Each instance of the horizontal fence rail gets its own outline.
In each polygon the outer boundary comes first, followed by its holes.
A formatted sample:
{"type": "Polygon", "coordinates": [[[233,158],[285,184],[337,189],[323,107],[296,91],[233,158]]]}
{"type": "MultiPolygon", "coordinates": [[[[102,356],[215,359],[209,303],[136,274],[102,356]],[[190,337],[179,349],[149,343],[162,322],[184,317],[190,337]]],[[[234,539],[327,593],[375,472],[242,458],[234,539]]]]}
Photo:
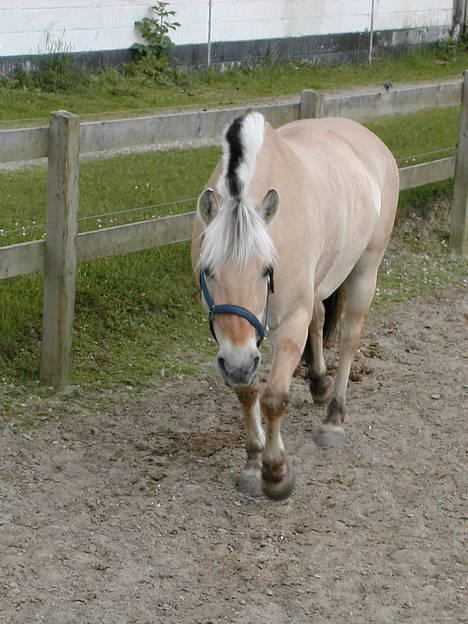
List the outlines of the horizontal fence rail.
{"type": "MultiPolygon", "coordinates": [[[[45,295],[41,360],[41,379],[60,390],[70,382],[70,362],[76,263],[151,249],[159,246],[190,240],[194,211],[75,234],[78,227],[78,194],[79,154],[91,150],[105,150],[148,143],[148,137],[164,142],[215,138],[235,115],[246,110],[238,108],[79,124],[78,118],[66,112],[52,113],[50,127],[0,131],[0,162],[49,156],[49,182],[46,239],[0,247],[0,280],[38,272],[45,272],[45,295]],[[66,314],[54,316],[53,311],[66,309],[66,314]]],[[[461,92],[460,80],[433,86],[409,87],[394,93],[361,90],[348,98],[348,108],[341,110],[343,96],[304,91],[300,100],[281,104],[270,104],[256,107],[275,127],[293,119],[336,115],[359,118],[359,110],[395,112],[395,106],[405,106],[406,112],[411,106],[426,107],[411,98],[426,98],[431,107],[459,104],[461,92]]],[[[458,253],[467,254],[468,131],[467,127],[468,91],[468,72],[465,71],[462,108],[462,119],[457,155],[411,166],[400,168],[400,191],[455,177],[455,224],[454,247],[458,253]]]]}
{"type": "Polygon", "coordinates": [[[448,80],[433,84],[409,85],[400,85],[395,87],[386,83],[388,88],[366,88],[354,90],[348,98],[339,93],[326,94],[324,100],[324,116],[348,117],[357,121],[361,121],[387,115],[406,113],[407,114],[426,109],[447,107],[459,105],[461,100],[462,80],[448,80]]]}
{"type": "MultiPolygon", "coordinates": [[[[222,130],[234,118],[252,107],[262,113],[274,127],[299,118],[302,98],[289,98],[279,102],[218,109],[138,117],[123,119],[86,122],[80,124],[80,153],[91,153],[157,144],[161,147],[200,141],[218,140],[222,130]]],[[[342,116],[360,121],[385,115],[416,112],[422,109],[455,106],[460,104],[462,80],[446,80],[431,84],[390,86],[387,91],[383,86],[333,93],[320,94],[322,105],[321,116],[342,116]]],[[[48,157],[48,126],[42,127],[0,130],[0,163],[23,161],[48,157]]]]}
{"type": "Polygon", "coordinates": [[[400,173],[400,191],[428,184],[442,181],[454,177],[456,157],[450,157],[406,167],[399,169],[400,173]]]}
{"type": "Polygon", "coordinates": [[[44,269],[44,255],[45,241],[41,240],[16,244],[0,247],[0,279],[25,275],[36,272],[42,272],[44,269]]]}

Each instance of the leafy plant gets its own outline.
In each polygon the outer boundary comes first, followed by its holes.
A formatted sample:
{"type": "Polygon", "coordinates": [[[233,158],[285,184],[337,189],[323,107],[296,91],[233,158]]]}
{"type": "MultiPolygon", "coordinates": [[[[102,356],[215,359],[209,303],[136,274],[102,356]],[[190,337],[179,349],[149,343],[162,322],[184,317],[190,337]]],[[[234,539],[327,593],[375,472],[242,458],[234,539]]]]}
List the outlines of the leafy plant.
{"type": "Polygon", "coordinates": [[[468,49],[468,37],[466,33],[464,33],[457,39],[449,38],[439,42],[435,48],[435,56],[439,61],[449,63],[457,60],[459,56],[466,53],[468,49]]]}
{"type": "Polygon", "coordinates": [[[135,43],[131,48],[135,51],[136,59],[140,65],[141,70],[152,78],[154,78],[166,69],[170,58],[170,49],[175,46],[169,35],[170,31],[173,31],[180,27],[180,23],[175,21],[171,21],[176,14],[174,10],[168,10],[169,2],[163,1],[159,1],[150,8],[153,14],[134,23],[141,36],[148,43],[144,44],[135,43]]]}
{"type": "Polygon", "coordinates": [[[35,76],[35,81],[39,88],[45,91],[54,92],[64,91],[68,90],[73,83],[75,77],[72,66],[73,62],[71,57],[64,54],[61,53],[48,56],[41,60],[39,69],[35,76]]]}

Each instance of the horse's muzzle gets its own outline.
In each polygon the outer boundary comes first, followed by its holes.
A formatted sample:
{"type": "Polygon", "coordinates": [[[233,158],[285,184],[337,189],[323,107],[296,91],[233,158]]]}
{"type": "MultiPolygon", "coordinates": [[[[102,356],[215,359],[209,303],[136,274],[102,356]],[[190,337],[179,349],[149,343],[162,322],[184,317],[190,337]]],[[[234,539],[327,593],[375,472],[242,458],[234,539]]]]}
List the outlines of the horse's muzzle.
{"type": "Polygon", "coordinates": [[[221,357],[217,358],[218,365],[225,383],[230,387],[245,386],[251,385],[255,381],[256,375],[261,359],[260,355],[256,355],[249,363],[242,366],[230,367],[225,358],[221,357]]]}

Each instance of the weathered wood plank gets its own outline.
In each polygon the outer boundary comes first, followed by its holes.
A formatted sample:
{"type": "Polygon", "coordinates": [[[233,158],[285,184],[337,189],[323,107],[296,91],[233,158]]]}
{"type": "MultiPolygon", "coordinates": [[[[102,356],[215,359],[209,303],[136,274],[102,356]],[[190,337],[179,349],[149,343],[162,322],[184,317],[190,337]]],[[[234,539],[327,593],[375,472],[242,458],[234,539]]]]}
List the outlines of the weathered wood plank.
{"type": "Polygon", "coordinates": [[[368,120],[387,115],[412,113],[431,108],[440,108],[459,105],[461,100],[461,92],[462,80],[446,80],[435,84],[398,85],[390,86],[387,90],[383,86],[377,87],[367,87],[352,90],[347,93],[340,92],[324,94],[323,116],[330,117],[344,117],[359,121],[368,120]]]}
{"type": "Polygon", "coordinates": [[[164,245],[189,240],[191,236],[194,212],[193,212],[150,220],[82,233],[78,236],[77,247],[77,254],[79,262],[145,250],[164,245]]]}
{"type": "Polygon", "coordinates": [[[452,212],[450,240],[450,246],[453,251],[462,256],[468,257],[468,70],[465,70],[464,75],[463,100],[462,101],[460,126],[455,172],[454,193],[452,207],[452,212]]]}
{"type": "MultiPolygon", "coordinates": [[[[82,233],[77,236],[77,261],[82,262],[105,257],[125,254],[149,249],[190,239],[194,212],[171,216],[82,233]]],[[[4,247],[0,247],[0,279],[14,277],[44,270],[44,259],[45,241],[33,241],[4,247]]]]}
{"type": "Polygon", "coordinates": [[[40,375],[42,382],[61,390],[69,384],[71,372],[71,352],[75,297],[77,260],[76,255],[76,239],[78,231],[79,191],[79,117],[63,111],[51,113],[49,132],[48,193],[46,240],[44,262],[44,296],[40,375]]]}
{"type": "Polygon", "coordinates": [[[47,157],[48,153],[48,126],[43,127],[25,128],[0,130],[0,163],[7,162],[35,159],[47,157]]]}
{"type": "Polygon", "coordinates": [[[44,268],[44,257],[45,241],[41,240],[0,247],[0,279],[10,278],[37,272],[42,272],[44,268]]]}
{"type": "Polygon", "coordinates": [[[452,178],[454,176],[455,164],[455,157],[449,157],[403,168],[400,169],[400,190],[404,190],[452,178]]]}
{"type": "MultiPolygon", "coordinates": [[[[223,129],[236,117],[243,114],[251,107],[246,106],[233,108],[149,116],[135,118],[81,123],[81,152],[88,153],[138,146],[156,144],[160,145],[201,141],[219,140],[223,129]]],[[[256,105],[255,109],[263,113],[268,121],[275,127],[298,118],[299,104],[297,100],[291,100],[283,103],[275,104],[256,105]]]]}

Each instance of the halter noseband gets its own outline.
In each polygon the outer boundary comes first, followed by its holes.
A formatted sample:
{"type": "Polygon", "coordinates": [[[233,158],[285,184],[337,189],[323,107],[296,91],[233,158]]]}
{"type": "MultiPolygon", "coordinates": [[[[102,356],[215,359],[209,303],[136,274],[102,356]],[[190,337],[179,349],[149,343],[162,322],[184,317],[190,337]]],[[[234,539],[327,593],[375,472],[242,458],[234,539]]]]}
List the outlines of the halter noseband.
{"type": "Polygon", "coordinates": [[[213,326],[213,317],[218,314],[232,314],[245,319],[255,328],[259,337],[257,344],[258,348],[265,337],[268,322],[269,302],[269,298],[270,294],[274,293],[273,267],[269,267],[267,274],[267,299],[265,307],[263,324],[252,312],[243,307],[231,304],[227,304],[215,305],[210,295],[206,281],[205,271],[200,270],[200,285],[204,298],[209,309],[209,313],[208,317],[210,330],[216,342],[218,342],[213,326]]]}

